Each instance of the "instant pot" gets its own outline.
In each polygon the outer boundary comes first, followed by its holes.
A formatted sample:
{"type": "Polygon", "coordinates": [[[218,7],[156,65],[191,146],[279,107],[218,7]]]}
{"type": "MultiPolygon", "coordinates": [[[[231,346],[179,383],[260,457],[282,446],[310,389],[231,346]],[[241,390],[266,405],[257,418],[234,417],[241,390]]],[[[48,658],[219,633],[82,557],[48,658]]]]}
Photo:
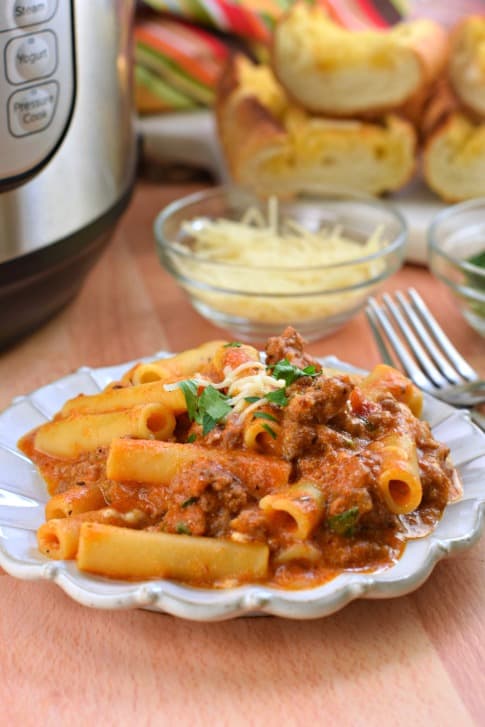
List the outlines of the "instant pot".
{"type": "Polygon", "coordinates": [[[132,94],[132,38],[135,0],[0,0],[0,346],[4,346],[50,317],[77,293],[86,275],[108,241],[129,199],[135,176],[136,143],[132,94]]]}

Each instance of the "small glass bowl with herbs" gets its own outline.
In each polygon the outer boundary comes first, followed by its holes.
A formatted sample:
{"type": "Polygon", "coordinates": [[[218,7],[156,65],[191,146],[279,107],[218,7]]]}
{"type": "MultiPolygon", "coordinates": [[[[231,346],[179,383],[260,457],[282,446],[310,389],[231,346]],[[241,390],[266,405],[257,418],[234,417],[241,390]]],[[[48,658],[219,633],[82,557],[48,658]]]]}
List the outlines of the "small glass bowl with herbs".
{"type": "Polygon", "coordinates": [[[485,198],[478,198],[449,207],[436,215],[429,229],[428,236],[428,258],[430,268],[433,274],[450,288],[466,321],[481,335],[485,337],[485,198]]]}

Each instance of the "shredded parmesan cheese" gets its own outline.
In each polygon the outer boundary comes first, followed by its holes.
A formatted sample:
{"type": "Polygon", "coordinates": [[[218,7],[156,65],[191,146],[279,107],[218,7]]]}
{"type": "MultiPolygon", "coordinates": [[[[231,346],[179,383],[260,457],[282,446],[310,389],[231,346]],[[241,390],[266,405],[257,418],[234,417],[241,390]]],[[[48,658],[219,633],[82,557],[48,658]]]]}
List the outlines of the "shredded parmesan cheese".
{"type": "MultiPolygon", "coordinates": [[[[263,363],[255,361],[246,361],[233,369],[226,365],[224,372],[224,379],[219,382],[214,382],[197,372],[191,379],[199,387],[204,388],[210,385],[217,390],[224,390],[229,398],[227,403],[232,407],[234,413],[239,414],[241,420],[262,405],[268,402],[263,398],[268,393],[285,387],[285,380],[277,379],[267,373],[267,368],[263,363]],[[258,401],[249,403],[246,399],[250,397],[259,397],[258,401]]],[[[179,382],[163,385],[166,390],[173,390],[178,387],[179,382]]]]}
{"type": "Polygon", "coordinates": [[[268,200],[266,219],[260,209],[250,207],[240,220],[197,218],[183,224],[182,230],[190,244],[173,243],[177,254],[172,261],[185,280],[184,285],[198,301],[226,314],[274,324],[300,322],[338,313],[358,303],[363,297],[363,291],[351,290],[382,274],[385,264],[377,254],[383,246],[382,228],[377,228],[363,244],[346,236],[340,224],[311,230],[310,225],[316,226],[310,215],[308,225],[293,219],[280,218],[277,198],[273,197],[268,200]]]}

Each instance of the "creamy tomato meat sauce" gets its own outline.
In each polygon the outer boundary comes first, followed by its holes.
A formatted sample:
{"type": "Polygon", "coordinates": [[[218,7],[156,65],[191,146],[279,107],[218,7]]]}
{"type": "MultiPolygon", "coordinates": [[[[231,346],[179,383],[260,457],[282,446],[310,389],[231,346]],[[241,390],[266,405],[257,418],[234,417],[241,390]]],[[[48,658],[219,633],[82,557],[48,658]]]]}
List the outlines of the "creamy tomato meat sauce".
{"type": "MultiPolygon", "coordinates": [[[[408,538],[424,535],[435,526],[447,504],[458,492],[448,448],[434,439],[427,423],[413,416],[399,399],[399,392],[384,389],[371,399],[360,389],[358,378],[341,373],[322,372],[320,364],[305,352],[302,339],[293,329],[287,329],[282,336],[269,339],[266,348],[266,365],[270,368],[283,361],[300,370],[312,370],[310,375],[301,374],[285,388],[285,400],[280,403],[265,402],[258,410],[260,419],[267,425],[257,440],[258,452],[285,462],[290,468],[289,483],[310,482],[323,496],[323,517],[304,540],[295,537],[295,522],[286,511],[268,512],[259,506],[261,498],[273,492],[272,483],[240,467],[238,471],[204,456],[179,471],[168,485],[109,481],[105,475],[106,449],[99,449],[72,461],[63,461],[35,451],[32,434],[25,437],[21,444],[24,451],[37,464],[46,480],[59,492],[76,485],[81,487],[98,482],[107,506],[124,513],[139,509],[148,516],[148,530],[229,539],[239,542],[263,541],[270,546],[269,583],[286,588],[310,587],[322,583],[344,570],[373,570],[389,566],[400,556],[408,538]],[[416,444],[422,492],[421,502],[416,510],[407,514],[397,514],[389,509],[378,483],[382,463],[378,448],[371,446],[391,433],[410,432],[416,444]]],[[[248,420],[231,411],[208,432],[186,414],[179,415],[172,440],[227,451],[245,449],[244,431],[248,420]]],[[[240,353],[236,343],[228,352],[234,366],[240,353]]]]}

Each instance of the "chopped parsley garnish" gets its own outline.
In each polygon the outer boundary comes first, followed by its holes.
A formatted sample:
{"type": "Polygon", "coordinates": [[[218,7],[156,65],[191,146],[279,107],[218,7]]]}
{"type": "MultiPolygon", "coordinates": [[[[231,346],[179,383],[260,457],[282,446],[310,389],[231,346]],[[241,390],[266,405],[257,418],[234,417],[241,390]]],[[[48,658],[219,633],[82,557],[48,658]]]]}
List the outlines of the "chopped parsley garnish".
{"type": "Polygon", "coordinates": [[[351,537],[354,533],[359,516],[359,508],[355,506],[341,513],[328,518],[328,523],[330,530],[337,534],[347,537],[351,537]]]}
{"type": "Polygon", "coordinates": [[[176,530],[177,534],[182,534],[191,535],[191,531],[189,527],[183,522],[179,522],[176,526],[176,530]]]}
{"type": "Polygon", "coordinates": [[[288,399],[284,388],[282,388],[277,390],[270,392],[265,395],[265,399],[269,401],[269,402],[278,406],[285,407],[288,403],[288,399]]]}
{"type": "Polygon", "coordinates": [[[178,386],[182,389],[185,399],[187,407],[187,412],[190,420],[195,422],[197,411],[198,387],[194,381],[190,380],[186,380],[179,382],[178,386]]]}
{"type": "Polygon", "coordinates": [[[220,421],[231,411],[231,407],[227,402],[229,397],[217,390],[211,385],[206,386],[199,396],[197,383],[189,379],[179,383],[179,387],[183,390],[187,406],[187,411],[189,418],[202,426],[204,435],[210,432],[216,425],[220,421]]]}
{"type": "Polygon", "coordinates": [[[277,435],[275,431],[267,424],[263,424],[262,426],[269,435],[274,439],[278,438],[277,437],[277,435]]]}
{"type": "Polygon", "coordinates": [[[226,401],[230,398],[220,392],[209,384],[202,393],[199,399],[199,417],[202,416],[202,422],[204,434],[211,430],[213,427],[231,411],[231,407],[226,401]]]}
{"type": "Polygon", "coordinates": [[[227,348],[238,348],[242,346],[242,343],[235,341],[227,343],[222,347],[227,348]]]}
{"type": "Polygon", "coordinates": [[[194,504],[200,499],[196,496],[192,496],[187,499],[181,504],[181,508],[185,509],[186,508],[194,504]]]}
{"type": "Polygon", "coordinates": [[[286,392],[286,387],[290,386],[292,383],[300,378],[308,376],[313,377],[320,375],[313,364],[301,369],[295,366],[286,359],[282,359],[274,365],[268,367],[269,372],[274,378],[285,382],[285,387],[279,389],[268,393],[264,396],[268,401],[280,407],[285,407],[288,403],[288,398],[286,392]]]}
{"type": "MultiPolygon", "coordinates": [[[[228,402],[230,397],[222,393],[210,384],[204,387],[199,395],[199,385],[195,380],[188,379],[180,382],[178,386],[183,391],[187,407],[187,414],[190,420],[196,422],[202,426],[204,436],[210,432],[213,428],[231,412],[232,408],[228,402]]],[[[251,404],[258,402],[264,399],[277,406],[284,407],[289,403],[285,388],[299,378],[309,376],[318,376],[315,366],[311,365],[301,369],[293,365],[286,359],[282,359],[273,366],[267,367],[271,375],[276,379],[285,383],[285,387],[271,391],[263,396],[248,396],[244,398],[246,403],[251,404]]],[[[265,413],[257,413],[255,416],[273,421],[277,421],[272,415],[265,413]]],[[[225,347],[239,347],[243,345],[238,342],[225,343],[225,347]]],[[[191,434],[187,442],[193,442],[196,437],[191,434]]],[[[276,437],[274,431],[270,429],[270,435],[276,437]]]]}
{"type": "Polygon", "coordinates": [[[196,441],[196,435],[195,433],[191,433],[188,437],[187,439],[187,443],[192,443],[196,441]]]}
{"type": "Polygon", "coordinates": [[[256,418],[265,419],[271,421],[276,422],[278,421],[276,417],[275,417],[271,414],[267,412],[262,411],[258,411],[254,413],[253,417],[256,418]]]}
{"type": "Polygon", "coordinates": [[[277,379],[283,379],[286,386],[290,386],[295,381],[300,378],[307,376],[317,376],[318,374],[314,365],[310,365],[302,369],[295,366],[288,361],[288,359],[282,359],[273,366],[269,367],[272,376],[277,379]]]}

